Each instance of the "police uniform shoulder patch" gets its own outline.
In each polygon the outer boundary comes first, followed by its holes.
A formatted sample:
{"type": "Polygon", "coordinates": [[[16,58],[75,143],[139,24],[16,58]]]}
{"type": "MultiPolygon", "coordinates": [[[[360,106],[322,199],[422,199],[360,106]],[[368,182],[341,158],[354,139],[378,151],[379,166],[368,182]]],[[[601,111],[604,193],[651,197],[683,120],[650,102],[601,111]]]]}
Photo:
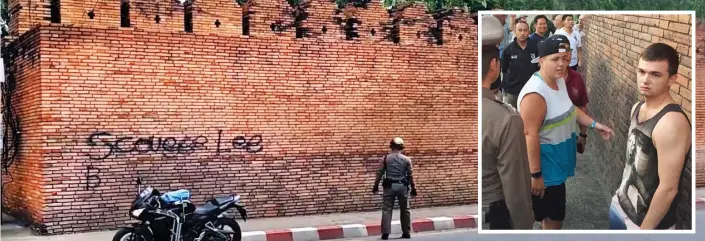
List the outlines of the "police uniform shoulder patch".
{"type": "Polygon", "coordinates": [[[518,113],[518,111],[511,105],[504,102],[498,100],[494,100],[495,102],[500,104],[506,108],[511,112],[509,113],[518,113]]]}
{"type": "Polygon", "coordinates": [[[518,113],[518,112],[512,105],[502,102],[503,105],[509,110],[510,110],[511,113],[518,113]]]}

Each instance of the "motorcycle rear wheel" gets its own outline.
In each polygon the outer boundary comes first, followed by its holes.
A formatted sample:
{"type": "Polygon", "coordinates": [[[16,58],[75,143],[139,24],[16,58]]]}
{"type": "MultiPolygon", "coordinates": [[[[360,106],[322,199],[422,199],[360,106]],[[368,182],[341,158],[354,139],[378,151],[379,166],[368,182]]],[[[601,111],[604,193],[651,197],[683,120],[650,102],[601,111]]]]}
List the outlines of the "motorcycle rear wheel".
{"type": "Polygon", "coordinates": [[[223,230],[226,226],[230,228],[233,232],[233,234],[229,235],[230,237],[229,241],[241,241],[242,239],[242,234],[241,229],[238,223],[234,220],[230,218],[220,218],[222,219],[218,219],[217,223],[216,228],[223,230]]]}
{"type": "Polygon", "coordinates": [[[112,240],[115,241],[152,241],[152,239],[151,235],[140,231],[140,230],[132,228],[122,228],[118,230],[118,231],[114,236],[112,240]]]}

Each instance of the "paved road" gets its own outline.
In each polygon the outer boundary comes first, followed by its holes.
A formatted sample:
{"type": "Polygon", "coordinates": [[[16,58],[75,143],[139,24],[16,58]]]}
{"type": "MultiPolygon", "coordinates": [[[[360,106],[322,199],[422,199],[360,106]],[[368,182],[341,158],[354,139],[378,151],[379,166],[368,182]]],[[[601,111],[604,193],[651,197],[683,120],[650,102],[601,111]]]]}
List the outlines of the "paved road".
{"type": "MultiPolygon", "coordinates": [[[[564,240],[579,241],[657,241],[665,240],[672,241],[688,241],[701,240],[705,231],[705,210],[697,211],[696,230],[697,234],[597,234],[581,234],[577,235],[557,234],[504,234],[500,235],[494,234],[478,234],[476,230],[460,230],[441,232],[418,233],[413,235],[411,240],[418,241],[435,241],[458,240],[489,241],[519,240],[524,241],[560,241],[564,240]]],[[[340,241],[365,241],[380,240],[379,236],[365,238],[347,239],[340,241]]],[[[406,240],[404,239],[397,239],[399,236],[392,236],[389,240],[406,240]]]]}

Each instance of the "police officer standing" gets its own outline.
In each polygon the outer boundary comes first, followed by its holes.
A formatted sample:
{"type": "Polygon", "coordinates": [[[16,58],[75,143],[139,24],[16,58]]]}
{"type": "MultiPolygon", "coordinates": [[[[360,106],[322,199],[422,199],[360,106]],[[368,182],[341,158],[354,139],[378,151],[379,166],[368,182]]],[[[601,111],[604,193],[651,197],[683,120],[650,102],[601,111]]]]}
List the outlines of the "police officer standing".
{"type": "Polygon", "coordinates": [[[411,196],[414,197],[417,195],[412,173],[413,171],[412,162],[410,158],[401,153],[404,148],[404,142],[402,138],[396,137],[390,143],[390,153],[385,156],[381,162],[376,177],[372,193],[377,194],[379,190],[378,188],[380,180],[382,180],[383,192],[383,212],[381,225],[382,239],[387,240],[391,231],[391,225],[393,208],[396,198],[399,202],[401,227],[403,233],[402,238],[410,239],[411,224],[409,206],[409,190],[411,190],[411,196]]]}
{"type": "Polygon", "coordinates": [[[529,163],[524,133],[524,125],[521,117],[513,107],[498,100],[490,89],[500,72],[499,51],[495,45],[503,39],[502,26],[498,19],[492,16],[483,16],[482,60],[482,134],[482,199],[483,211],[485,215],[484,222],[489,224],[489,229],[532,229],[533,221],[529,163]]]}

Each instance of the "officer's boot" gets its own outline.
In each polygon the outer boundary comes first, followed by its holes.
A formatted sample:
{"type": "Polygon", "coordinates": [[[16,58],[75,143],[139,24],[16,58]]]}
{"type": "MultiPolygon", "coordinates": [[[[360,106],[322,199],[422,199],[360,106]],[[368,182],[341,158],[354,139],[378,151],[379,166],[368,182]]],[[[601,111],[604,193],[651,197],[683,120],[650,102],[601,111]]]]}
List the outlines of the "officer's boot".
{"type": "Polygon", "coordinates": [[[388,240],[389,234],[382,234],[382,240],[388,240]]]}
{"type": "Polygon", "coordinates": [[[409,233],[405,233],[403,234],[402,234],[401,238],[404,239],[410,239],[410,234],[409,233]]]}

